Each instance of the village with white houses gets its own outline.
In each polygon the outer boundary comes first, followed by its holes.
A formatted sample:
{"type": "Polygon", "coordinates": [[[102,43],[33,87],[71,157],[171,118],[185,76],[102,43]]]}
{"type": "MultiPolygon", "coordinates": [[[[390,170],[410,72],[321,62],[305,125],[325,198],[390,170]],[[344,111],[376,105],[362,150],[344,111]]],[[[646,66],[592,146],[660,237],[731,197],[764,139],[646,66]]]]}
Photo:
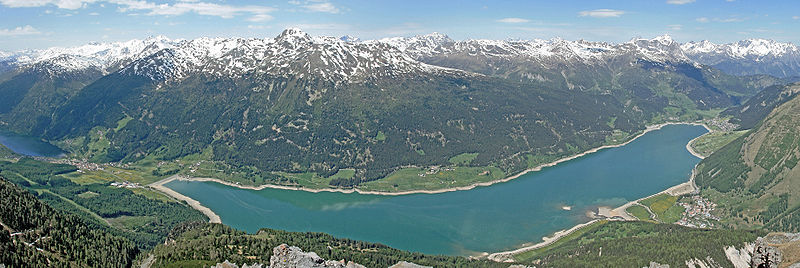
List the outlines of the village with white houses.
{"type": "Polygon", "coordinates": [[[700,228],[711,228],[715,226],[714,221],[718,222],[720,218],[712,214],[717,205],[705,198],[699,195],[693,195],[688,198],[692,201],[686,202],[679,202],[678,205],[683,206],[685,210],[682,217],[676,224],[689,227],[700,228]]]}

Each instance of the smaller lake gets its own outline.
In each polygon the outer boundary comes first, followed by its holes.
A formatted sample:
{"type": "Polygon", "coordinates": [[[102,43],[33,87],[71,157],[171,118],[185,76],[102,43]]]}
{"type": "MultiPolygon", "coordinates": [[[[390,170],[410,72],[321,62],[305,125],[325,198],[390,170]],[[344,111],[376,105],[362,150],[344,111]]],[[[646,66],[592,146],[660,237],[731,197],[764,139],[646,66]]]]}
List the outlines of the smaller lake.
{"type": "Polygon", "coordinates": [[[22,135],[11,132],[0,130],[0,143],[16,153],[28,156],[41,157],[61,157],[66,153],[59,148],[39,138],[22,135]]]}

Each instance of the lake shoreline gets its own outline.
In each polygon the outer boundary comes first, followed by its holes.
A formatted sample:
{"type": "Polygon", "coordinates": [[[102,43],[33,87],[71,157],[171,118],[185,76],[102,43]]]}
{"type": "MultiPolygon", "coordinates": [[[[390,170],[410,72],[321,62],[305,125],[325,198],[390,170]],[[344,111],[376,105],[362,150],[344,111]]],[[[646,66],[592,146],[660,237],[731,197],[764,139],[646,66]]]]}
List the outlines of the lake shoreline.
{"type": "MultiPolygon", "coordinates": [[[[242,185],[235,183],[215,178],[192,177],[185,175],[181,175],[176,178],[182,181],[213,182],[242,189],[257,190],[262,190],[268,188],[274,189],[304,191],[313,193],[328,192],[343,193],[347,194],[354,193],[369,195],[397,196],[415,194],[434,194],[450,192],[471,190],[480,187],[490,186],[494,184],[507,182],[520,177],[530,172],[540,171],[544,168],[554,166],[558,164],[572,160],[606,149],[620,147],[624,146],[634,141],[640,137],[652,131],[659,130],[665,126],[670,125],[696,125],[705,127],[710,132],[710,128],[704,124],[693,122],[672,122],[648,126],[643,131],[632,138],[622,143],[613,145],[605,145],[588,150],[581,153],[566,157],[528,169],[511,176],[500,179],[484,182],[475,183],[470,185],[434,190],[415,190],[395,192],[372,191],[362,190],[356,188],[350,189],[327,188],[321,189],[310,188],[299,186],[292,186],[269,184],[265,184],[257,186],[242,185]]],[[[689,152],[702,159],[702,156],[700,156],[690,149],[689,152]]],[[[687,145],[687,149],[689,149],[691,141],[687,145]]],[[[167,184],[170,180],[162,184],[167,184]]]]}
{"type": "Polygon", "coordinates": [[[209,208],[204,206],[199,202],[189,197],[179,193],[165,186],[164,185],[178,178],[180,175],[174,175],[169,177],[150,184],[148,186],[178,200],[184,201],[193,208],[199,211],[208,217],[210,223],[222,223],[219,215],[209,208]]]}
{"type": "MultiPolygon", "coordinates": [[[[353,193],[392,196],[412,194],[433,194],[473,189],[480,186],[489,186],[497,183],[506,182],[517,178],[529,172],[541,171],[544,167],[550,167],[568,161],[573,160],[604,149],[620,147],[628,144],[648,133],[662,128],[668,125],[692,125],[703,126],[709,132],[713,131],[706,125],[701,123],[687,122],[680,123],[666,123],[649,126],[643,131],[627,141],[616,145],[605,145],[588,150],[584,152],[535,167],[502,179],[474,184],[467,186],[450,188],[438,190],[420,190],[400,192],[387,192],[365,191],[357,189],[314,189],[310,188],[268,184],[257,186],[245,186],[214,178],[191,177],[184,175],[174,175],[151,184],[150,186],[174,198],[186,201],[194,208],[199,210],[209,217],[211,222],[221,222],[217,214],[197,201],[168,188],[164,185],[175,180],[201,182],[213,182],[242,189],[261,190],[268,188],[275,189],[304,191],[314,193],[325,192],[353,193]]],[[[543,241],[531,246],[527,246],[508,251],[492,253],[492,254],[485,253],[480,256],[472,256],[479,258],[486,258],[493,261],[501,262],[508,261],[513,255],[547,246],[572,233],[601,220],[616,220],[611,218],[617,216],[621,220],[636,220],[625,211],[627,208],[647,198],[665,193],[674,195],[692,192],[698,187],[694,184],[695,170],[694,168],[688,181],[674,186],[654,194],[634,200],[613,209],[605,209],[606,213],[597,213],[601,218],[593,219],[588,222],[577,224],[569,229],[557,231],[553,235],[542,237],[543,241]]],[[[702,159],[703,157],[691,150],[691,145],[698,137],[688,142],[686,146],[687,150],[694,156],[702,159]]]]}
{"type": "Polygon", "coordinates": [[[691,140],[687,143],[686,148],[692,155],[701,159],[705,159],[706,156],[704,156],[699,153],[695,151],[692,145],[695,142],[700,138],[706,135],[710,134],[714,131],[704,125],[708,131],[707,133],[697,137],[691,140]]]}
{"type": "MultiPolygon", "coordinates": [[[[664,190],[629,202],[613,209],[606,209],[598,208],[597,216],[603,218],[597,218],[585,223],[578,224],[569,229],[557,231],[551,236],[542,237],[543,241],[530,246],[526,246],[512,250],[493,253],[484,256],[488,259],[497,262],[514,262],[513,256],[525,252],[545,247],[556,242],[563,237],[601,220],[635,221],[639,220],[625,211],[631,206],[637,204],[641,201],[661,194],[668,194],[674,196],[678,196],[690,193],[699,189],[695,184],[695,180],[697,165],[695,165],[689,178],[689,181],[673,186],[664,190]],[[613,219],[620,216],[623,219],[613,219]]],[[[704,126],[708,132],[691,140],[687,143],[686,148],[692,155],[701,159],[705,157],[692,150],[691,145],[694,141],[706,134],[713,132],[707,125],[696,123],[684,123],[687,124],[704,126]]]]}

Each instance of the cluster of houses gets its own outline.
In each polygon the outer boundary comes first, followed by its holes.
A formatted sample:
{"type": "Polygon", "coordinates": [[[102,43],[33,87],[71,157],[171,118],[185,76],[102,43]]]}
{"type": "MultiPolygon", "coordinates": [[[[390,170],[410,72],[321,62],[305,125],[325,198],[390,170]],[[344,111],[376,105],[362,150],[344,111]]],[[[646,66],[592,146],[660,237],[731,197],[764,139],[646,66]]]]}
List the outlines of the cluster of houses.
{"type": "Polygon", "coordinates": [[[109,185],[111,186],[119,188],[142,188],[142,187],[139,183],[135,183],[126,181],[122,182],[113,182],[109,185]]]}
{"type": "Polygon", "coordinates": [[[421,173],[417,174],[421,177],[425,177],[428,175],[432,175],[437,173],[441,171],[454,171],[455,169],[455,167],[448,167],[442,168],[438,166],[433,166],[423,173],[421,173]]]}
{"type": "Polygon", "coordinates": [[[129,166],[126,162],[125,164],[117,163],[105,163],[101,164],[89,162],[87,159],[56,159],[51,163],[63,164],[67,164],[72,165],[77,167],[79,173],[84,173],[90,171],[104,170],[106,166],[109,167],[128,168],[129,166]]]}
{"type": "Polygon", "coordinates": [[[686,203],[682,202],[678,203],[685,208],[683,216],[676,224],[689,227],[700,228],[709,228],[714,227],[713,221],[718,221],[721,219],[711,213],[716,208],[716,204],[698,195],[693,195],[691,198],[691,202],[686,203]]]}
{"type": "Polygon", "coordinates": [[[737,129],[739,126],[736,124],[731,123],[724,119],[717,118],[711,119],[710,119],[705,122],[710,126],[713,126],[718,128],[722,130],[723,131],[731,131],[737,129]]]}

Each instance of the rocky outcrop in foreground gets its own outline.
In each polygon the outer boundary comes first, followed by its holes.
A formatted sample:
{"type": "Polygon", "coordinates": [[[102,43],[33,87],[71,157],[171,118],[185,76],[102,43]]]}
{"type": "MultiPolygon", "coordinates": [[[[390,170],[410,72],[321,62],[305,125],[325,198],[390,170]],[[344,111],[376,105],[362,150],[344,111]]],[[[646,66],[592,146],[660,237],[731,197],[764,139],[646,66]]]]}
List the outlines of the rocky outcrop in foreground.
{"type": "Polygon", "coordinates": [[[273,255],[270,259],[270,268],[284,268],[307,267],[356,268],[365,268],[364,266],[350,261],[345,264],[344,261],[325,260],[313,252],[304,252],[298,247],[281,244],[273,249],[273,255]]]}
{"type": "MultiPolygon", "coordinates": [[[[774,268],[785,267],[800,268],[800,237],[800,233],[771,233],[766,236],[758,238],[755,242],[747,244],[742,248],[729,247],[725,248],[726,255],[735,268],[774,268]]],[[[686,262],[687,267],[724,267],[711,258],[704,260],[693,259],[686,262]]]]}
{"type": "Polygon", "coordinates": [[[800,233],[771,233],[765,237],[760,238],[756,241],[751,259],[751,267],[763,268],[782,267],[800,267],[800,233]]]}
{"type": "MultiPolygon", "coordinates": [[[[346,262],[343,260],[339,261],[331,260],[325,260],[317,255],[315,252],[305,252],[298,247],[281,244],[273,249],[273,254],[270,258],[269,267],[259,263],[249,264],[243,264],[241,268],[365,268],[367,267],[351,261],[346,262]]],[[[423,266],[408,262],[402,261],[390,267],[394,268],[425,268],[429,266],[423,266]]],[[[237,264],[228,262],[227,260],[212,267],[214,268],[240,268],[237,264]]]]}

